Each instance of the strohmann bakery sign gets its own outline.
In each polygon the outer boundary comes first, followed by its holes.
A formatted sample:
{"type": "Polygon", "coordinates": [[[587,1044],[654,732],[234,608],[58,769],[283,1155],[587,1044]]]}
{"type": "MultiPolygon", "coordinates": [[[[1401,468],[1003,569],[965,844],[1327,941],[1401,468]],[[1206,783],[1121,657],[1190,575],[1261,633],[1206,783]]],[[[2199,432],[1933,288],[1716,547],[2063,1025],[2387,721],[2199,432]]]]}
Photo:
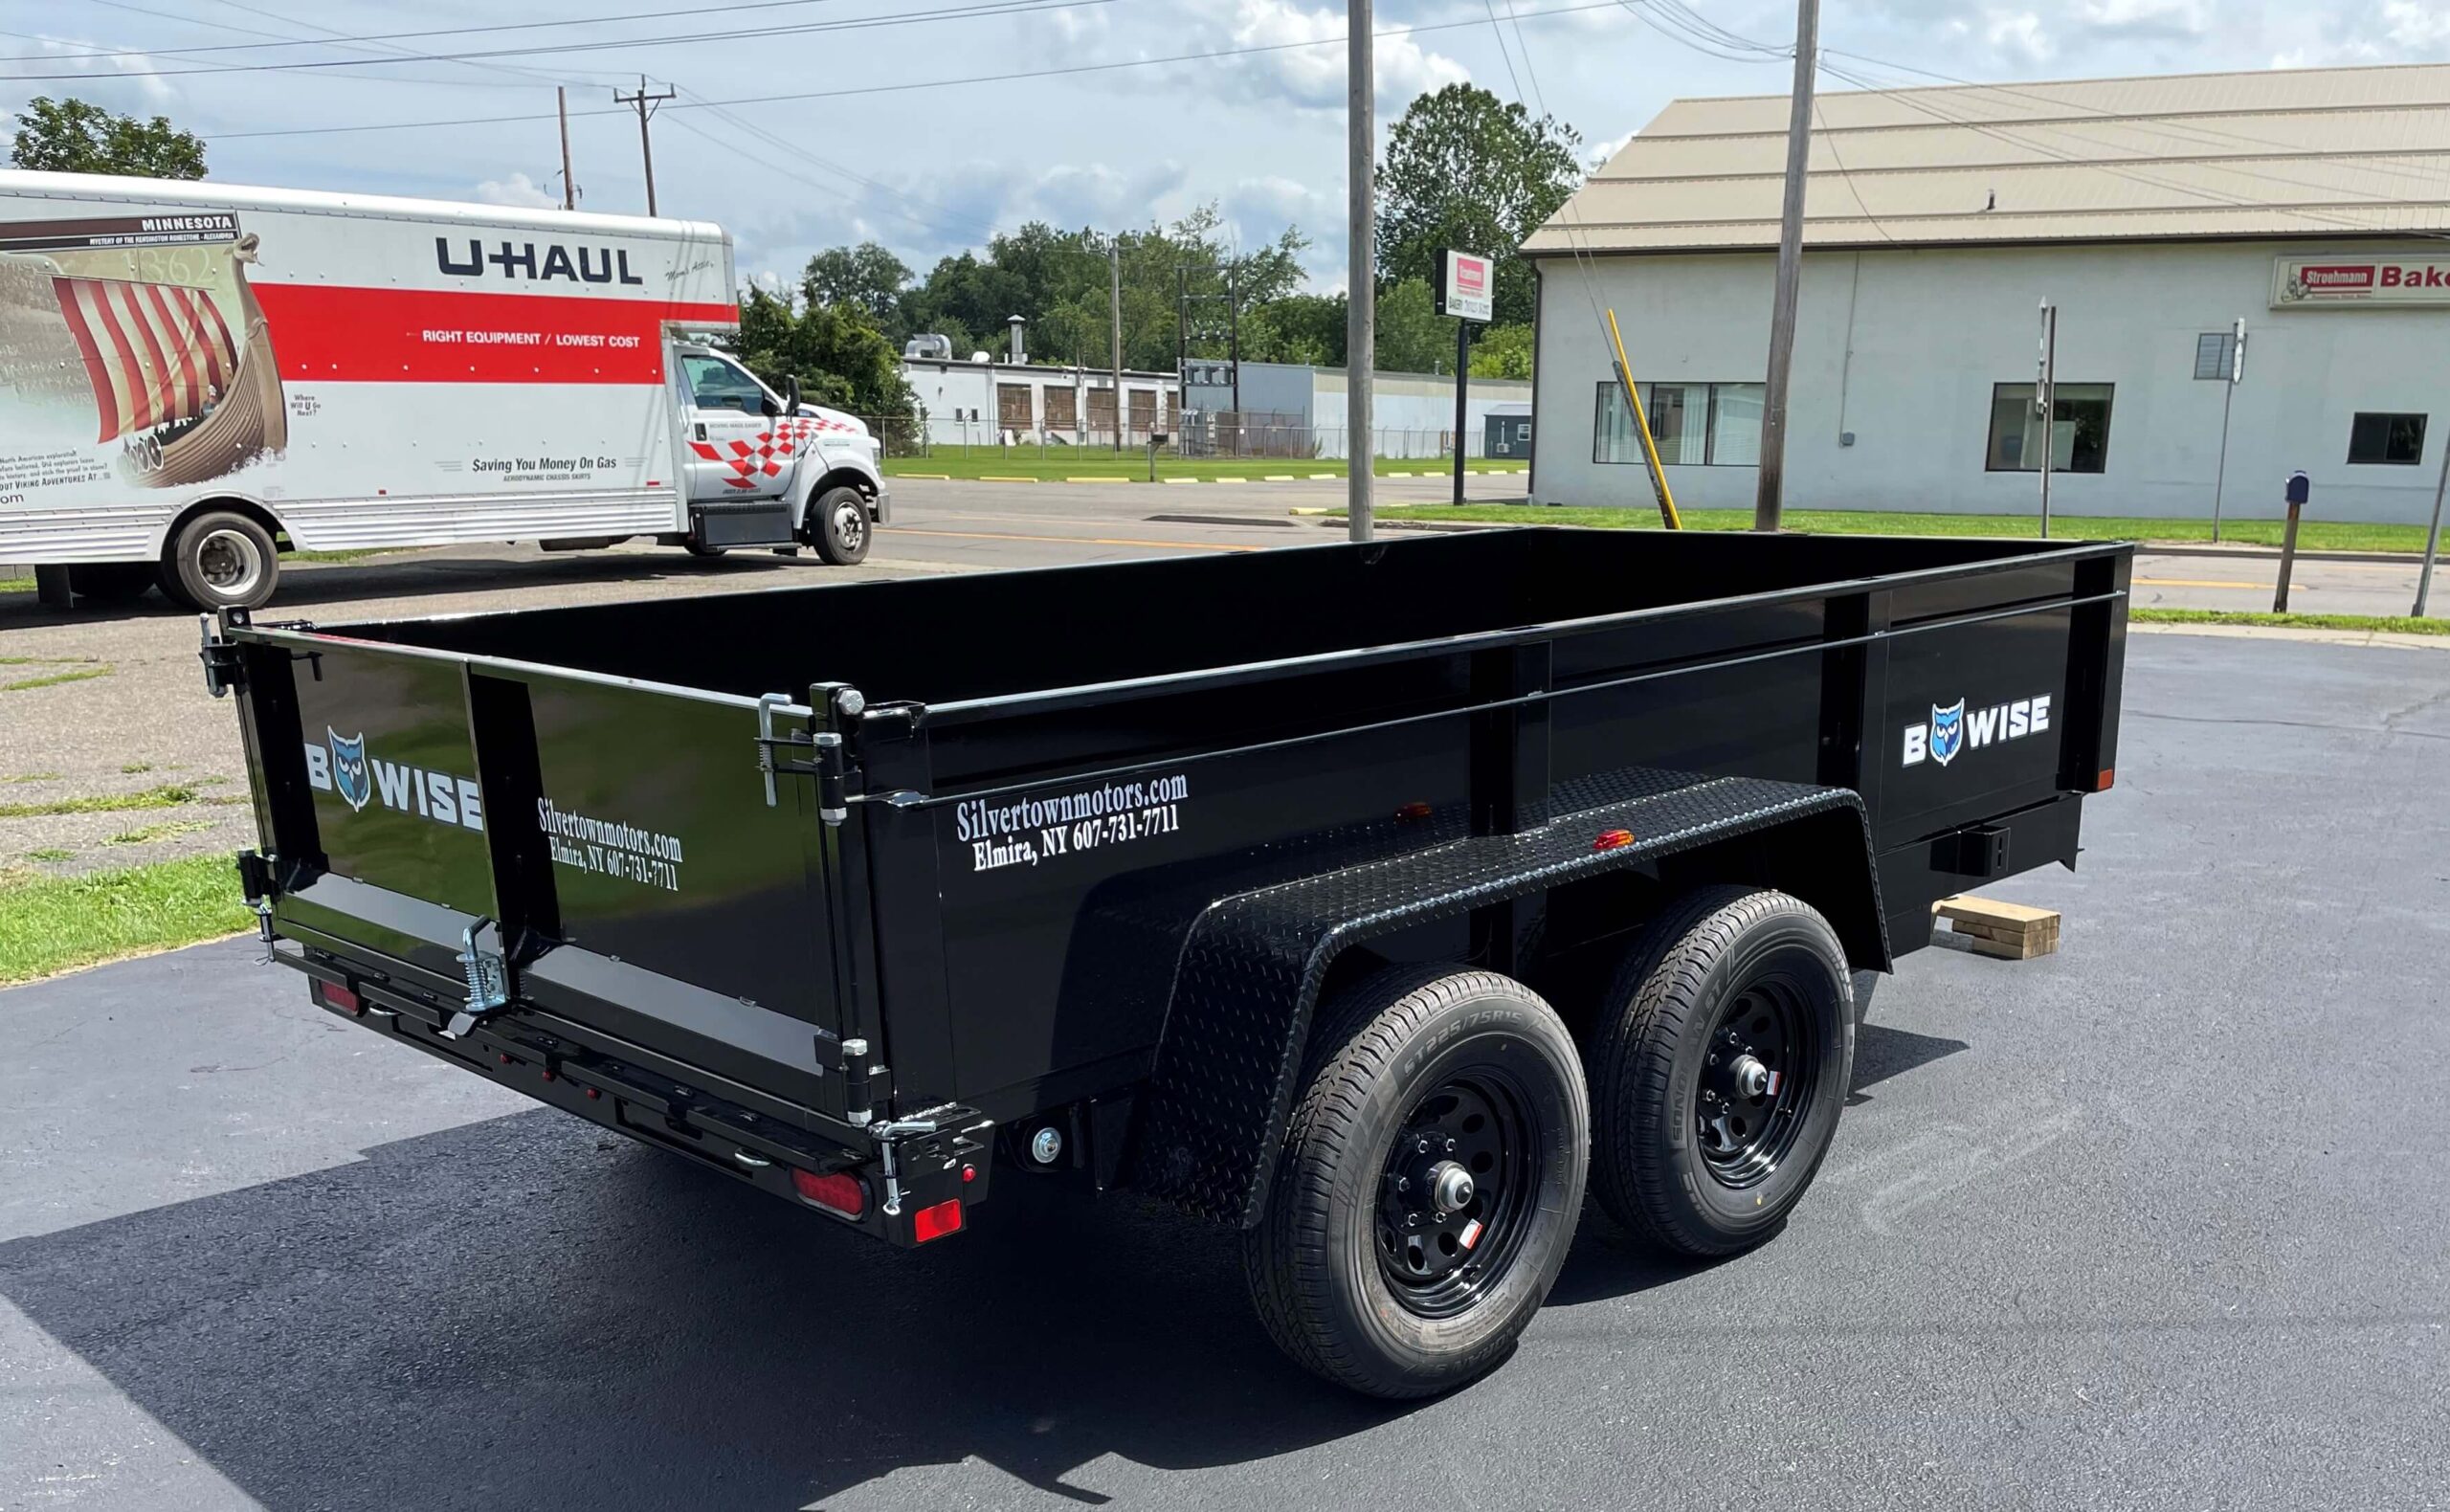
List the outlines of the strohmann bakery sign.
{"type": "Polygon", "coordinates": [[[2345,256],[2276,259],[2271,304],[2276,308],[2336,304],[2385,305],[2450,305],[2450,256],[2385,257],[2345,256]]]}

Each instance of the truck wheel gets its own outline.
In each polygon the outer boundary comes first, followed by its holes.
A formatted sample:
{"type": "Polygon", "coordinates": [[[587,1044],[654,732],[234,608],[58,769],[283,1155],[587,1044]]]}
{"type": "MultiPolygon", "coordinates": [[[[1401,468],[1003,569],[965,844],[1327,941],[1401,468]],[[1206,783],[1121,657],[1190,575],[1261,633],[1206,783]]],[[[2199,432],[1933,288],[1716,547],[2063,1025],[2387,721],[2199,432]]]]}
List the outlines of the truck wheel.
{"type": "Polygon", "coordinates": [[[1486,971],[1408,967],[1377,975],[1345,993],[1321,1015],[1307,1087],[1292,1112],[1264,1217],[1243,1236],[1244,1269],[1258,1316],[1278,1345],[1304,1367],[1354,1390],[1390,1399],[1424,1396],[1469,1381],[1502,1361],[1543,1302],[1563,1262],[1578,1218],[1587,1167],[1589,1110],[1580,1062],[1570,1034],[1549,1005],[1516,981],[1486,971]]]}
{"type": "Polygon", "coordinates": [[[1781,892],[1722,886],[1694,893],[1652,923],[1629,954],[1602,1008],[1592,1086],[1598,1131],[1593,1153],[1593,1186],[1604,1210],[1627,1228],[1672,1251],[1704,1257],[1742,1252],[1771,1236],[1808,1187],[1831,1142],[1849,1083],[1855,1022],[1847,959],[1834,932],[1815,909],[1781,892]]]}
{"type": "Polygon", "coordinates": [[[820,558],[835,566],[856,565],[866,557],[872,537],[865,497],[856,488],[846,485],[828,490],[810,508],[810,524],[820,558]]]}
{"type": "Polygon", "coordinates": [[[166,554],[158,580],[167,596],[189,609],[208,612],[228,607],[258,608],[271,599],[278,576],[278,555],[271,534],[252,518],[231,511],[212,511],[196,516],[176,532],[166,554]]]}

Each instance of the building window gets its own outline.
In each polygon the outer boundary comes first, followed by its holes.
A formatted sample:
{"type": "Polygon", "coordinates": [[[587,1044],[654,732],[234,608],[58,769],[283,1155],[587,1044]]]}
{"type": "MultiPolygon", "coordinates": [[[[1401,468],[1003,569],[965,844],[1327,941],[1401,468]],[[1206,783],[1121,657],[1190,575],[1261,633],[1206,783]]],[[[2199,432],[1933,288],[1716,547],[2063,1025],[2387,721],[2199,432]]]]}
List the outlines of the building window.
{"type": "Polygon", "coordinates": [[[2351,464],[2417,465],[2421,462],[2427,416],[2422,414],[2358,412],[2353,417],[2347,461],[2351,464]]]}
{"type": "MultiPolygon", "coordinates": [[[[1637,386],[1662,465],[1756,466],[1759,461],[1764,401],[1762,385],[1746,383],[1642,383],[1637,386]]],[[[1600,463],[1642,463],[1643,456],[1632,415],[1618,384],[1611,380],[1598,384],[1593,460],[1600,463]]]]}
{"type": "MultiPolygon", "coordinates": [[[[2054,472],[2094,474],[2105,473],[2112,401],[2113,385],[2059,383],[2054,386],[2054,413],[2049,428],[2051,467],[2054,472]]],[[[2033,384],[1994,384],[1986,459],[1986,471],[2040,471],[2043,429],[2033,384]]]]}

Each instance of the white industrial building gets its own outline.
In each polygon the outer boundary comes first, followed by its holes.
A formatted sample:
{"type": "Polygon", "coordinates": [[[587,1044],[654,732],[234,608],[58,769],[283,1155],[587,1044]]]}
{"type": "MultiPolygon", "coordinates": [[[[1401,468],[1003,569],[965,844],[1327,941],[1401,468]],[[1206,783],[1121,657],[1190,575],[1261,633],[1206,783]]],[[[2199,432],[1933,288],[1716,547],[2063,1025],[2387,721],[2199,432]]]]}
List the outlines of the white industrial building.
{"type": "MultiPolygon", "coordinates": [[[[921,412],[929,442],[942,445],[1061,444],[1111,447],[1115,440],[1116,410],[1114,374],[1106,369],[993,362],[983,354],[969,361],[905,353],[901,368],[921,412]]],[[[1121,375],[1126,446],[1145,446],[1151,433],[1166,433],[1176,417],[1178,384],[1175,374],[1125,369],[1121,375]]]]}
{"type": "MultiPolygon", "coordinates": [[[[2313,518],[2421,523],[2431,513],[2450,416],[2450,66],[2424,65],[1826,94],[1815,111],[1785,468],[1788,506],[2034,513],[2044,428],[2034,402],[2041,301],[2057,306],[2052,511],[2086,515],[2210,516],[2272,516],[2291,470],[2310,475],[2313,518]],[[2247,336],[2241,378],[2233,385],[2230,335],[2241,320],[2247,336]]],[[[1650,505],[1638,444],[1613,380],[1602,310],[1614,309],[1680,503],[1749,508],[1754,499],[1789,101],[1783,96],[1673,101],[1526,243],[1540,275],[1531,497],[1550,503],[1650,505]]]]}
{"type": "MultiPolygon", "coordinates": [[[[1185,435],[1223,454],[1339,458],[1348,456],[1348,378],[1344,368],[1293,364],[1244,362],[1239,365],[1239,385],[1194,383],[1185,404],[1194,417],[1185,435]],[[1204,434],[1198,416],[1239,416],[1239,422],[1212,423],[1204,434]]],[[[1378,371],[1372,375],[1372,428],[1376,438],[1375,456],[1425,459],[1453,456],[1455,423],[1455,378],[1451,375],[1378,371]]],[[[1530,401],[1533,388],[1527,380],[1475,378],[1466,386],[1466,456],[1482,456],[1487,416],[1495,408],[1530,401]]],[[[1200,368],[1231,373],[1224,364],[1201,363],[1200,368]]]]}

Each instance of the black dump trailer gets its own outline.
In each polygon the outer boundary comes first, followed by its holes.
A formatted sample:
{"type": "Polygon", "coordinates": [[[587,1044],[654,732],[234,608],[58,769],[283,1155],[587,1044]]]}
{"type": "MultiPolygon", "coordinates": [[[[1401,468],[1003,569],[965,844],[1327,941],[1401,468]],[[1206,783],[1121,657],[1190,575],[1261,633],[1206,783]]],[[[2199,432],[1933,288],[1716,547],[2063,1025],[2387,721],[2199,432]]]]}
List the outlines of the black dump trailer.
{"type": "Polygon", "coordinates": [[[1257,1312],[1294,1359],[1362,1392],[1418,1396],[1500,1361],[1550,1288],[1589,1190],[1625,1226],[1674,1252],[1723,1256],[1771,1236],[1812,1180],[1846,1099],[1862,988],[1929,938],[1936,899],[2078,855],[2082,800],[2112,784],[2130,548],[2001,541],[1784,537],[1531,528],[1217,556],[317,628],[226,611],[206,636],[207,680],[238,697],[261,838],[239,867],[268,945],[331,1012],[595,1123],[713,1167],[828,1220],[905,1246],[968,1232],[998,1183],[1043,1178],[1147,1192],[1238,1228],[1257,1312]]]}

